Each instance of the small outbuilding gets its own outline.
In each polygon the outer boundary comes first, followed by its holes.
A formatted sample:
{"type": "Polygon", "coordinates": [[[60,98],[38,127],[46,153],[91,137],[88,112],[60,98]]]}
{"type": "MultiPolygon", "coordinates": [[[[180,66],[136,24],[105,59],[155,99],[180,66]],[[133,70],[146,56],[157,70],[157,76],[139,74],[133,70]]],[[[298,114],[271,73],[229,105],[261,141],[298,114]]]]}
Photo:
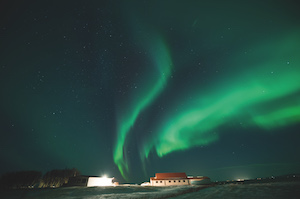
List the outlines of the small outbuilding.
{"type": "Polygon", "coordinates": [[[77,177],[73,177],[69,178],[69,182],[68,182],[67,186],[85,186],[89,187],[106,186],[112,186],[119,185],[117,184],[119,183],[115,182],[115,178],[109,178],[105,176],[104,177],[92,176],[75,176],[77,177]]]}

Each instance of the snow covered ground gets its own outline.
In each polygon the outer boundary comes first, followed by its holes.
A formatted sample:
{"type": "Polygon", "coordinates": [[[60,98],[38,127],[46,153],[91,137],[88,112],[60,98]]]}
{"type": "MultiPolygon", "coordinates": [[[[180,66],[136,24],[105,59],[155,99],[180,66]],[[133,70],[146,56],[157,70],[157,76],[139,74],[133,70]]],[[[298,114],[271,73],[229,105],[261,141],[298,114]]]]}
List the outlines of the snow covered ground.
{"type": "Polygon", "coordinates": [[[0,192],[0,198],[15,199],[13,198],[24,199],[38,199],[42,198],[46,199],[50,199],[54,198],[59,199],[91,199],[114,198],[174,198],[178,199],[191,198],[217,199],[236,198],[261,198],[265,199],[288,198],[300,198],[300,182],[283,182],[279,183],[265,183],[243,184],[233,184],[219,185],[210,187],[200,186],[188,186],[166,187],[154,187],[132,186],[101,187],[69,187],[53,189],[38,189],[16,190],[5,190],[0,192]]]}

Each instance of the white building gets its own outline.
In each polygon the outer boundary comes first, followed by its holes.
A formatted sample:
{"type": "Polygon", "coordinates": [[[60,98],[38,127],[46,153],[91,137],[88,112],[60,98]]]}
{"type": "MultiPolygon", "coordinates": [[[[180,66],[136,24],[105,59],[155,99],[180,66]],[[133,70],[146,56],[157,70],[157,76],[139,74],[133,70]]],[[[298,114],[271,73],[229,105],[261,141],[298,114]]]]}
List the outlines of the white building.
{"type": "Polygon", "coordinates": [[[150,185],[153,186],[170,186],[185,185],[189,185],[189,181],[186,174],[184,173],[156,173],[155,176],[150,178],[150,185]]]}
{"type": "Polygon", "coordinates": [[[211,183],[210,178],[204,176],[190,177],[187,176],[186,173],[156,173],[155,176],[150,178],[150,182],[149,184],[145,183],[141,184],[144,186],[150,185],[151,186],[170,186],[189,185],[206,185],[211,183]]]}
{"type": "Polygon", "coordinates": [[[119,183],[115,182],[115,178],[109,178],[105,176],[101,177],[95,176],[75,176],[77,177],[73,177],[69,178],[69,182],[68,182],[67,186],[85,186],[89,187],[106,186],[114,186],[119,185],[117,184],[119,183]]]}
{"type": "Polygon", "coordinates": [[[90,177],[88,178],[87,187],[91,187],[104,186],[114,186],[114,178],[109,178],[105,176],[103,177],[90,177]]]}

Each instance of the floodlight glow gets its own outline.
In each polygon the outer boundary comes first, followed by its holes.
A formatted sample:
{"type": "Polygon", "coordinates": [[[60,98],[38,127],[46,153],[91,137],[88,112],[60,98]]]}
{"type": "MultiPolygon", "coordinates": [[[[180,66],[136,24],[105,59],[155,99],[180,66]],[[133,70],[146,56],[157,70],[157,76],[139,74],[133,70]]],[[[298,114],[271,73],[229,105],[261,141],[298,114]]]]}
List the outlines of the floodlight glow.
{"type": "Polygon", "coordinates": [[[113,183],[113,178],[108,178],[105,176],[101,177],[89,177],[87,187],[103,186],[111,186],[115,185],[113,183]]]}

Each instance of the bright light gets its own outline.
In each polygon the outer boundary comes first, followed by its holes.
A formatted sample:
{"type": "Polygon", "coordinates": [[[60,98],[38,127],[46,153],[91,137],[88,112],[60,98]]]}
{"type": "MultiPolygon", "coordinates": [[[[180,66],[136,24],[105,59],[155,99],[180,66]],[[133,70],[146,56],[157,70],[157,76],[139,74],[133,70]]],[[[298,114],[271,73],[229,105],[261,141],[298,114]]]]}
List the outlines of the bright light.
{"type": "Polygon", "coordinates": [[[115,185],[113,183],[113,178],[108,178],[105,176],[101,177],[89,177],[87,185],[87,187],[103,186],[111,186],[115,185]]]}

